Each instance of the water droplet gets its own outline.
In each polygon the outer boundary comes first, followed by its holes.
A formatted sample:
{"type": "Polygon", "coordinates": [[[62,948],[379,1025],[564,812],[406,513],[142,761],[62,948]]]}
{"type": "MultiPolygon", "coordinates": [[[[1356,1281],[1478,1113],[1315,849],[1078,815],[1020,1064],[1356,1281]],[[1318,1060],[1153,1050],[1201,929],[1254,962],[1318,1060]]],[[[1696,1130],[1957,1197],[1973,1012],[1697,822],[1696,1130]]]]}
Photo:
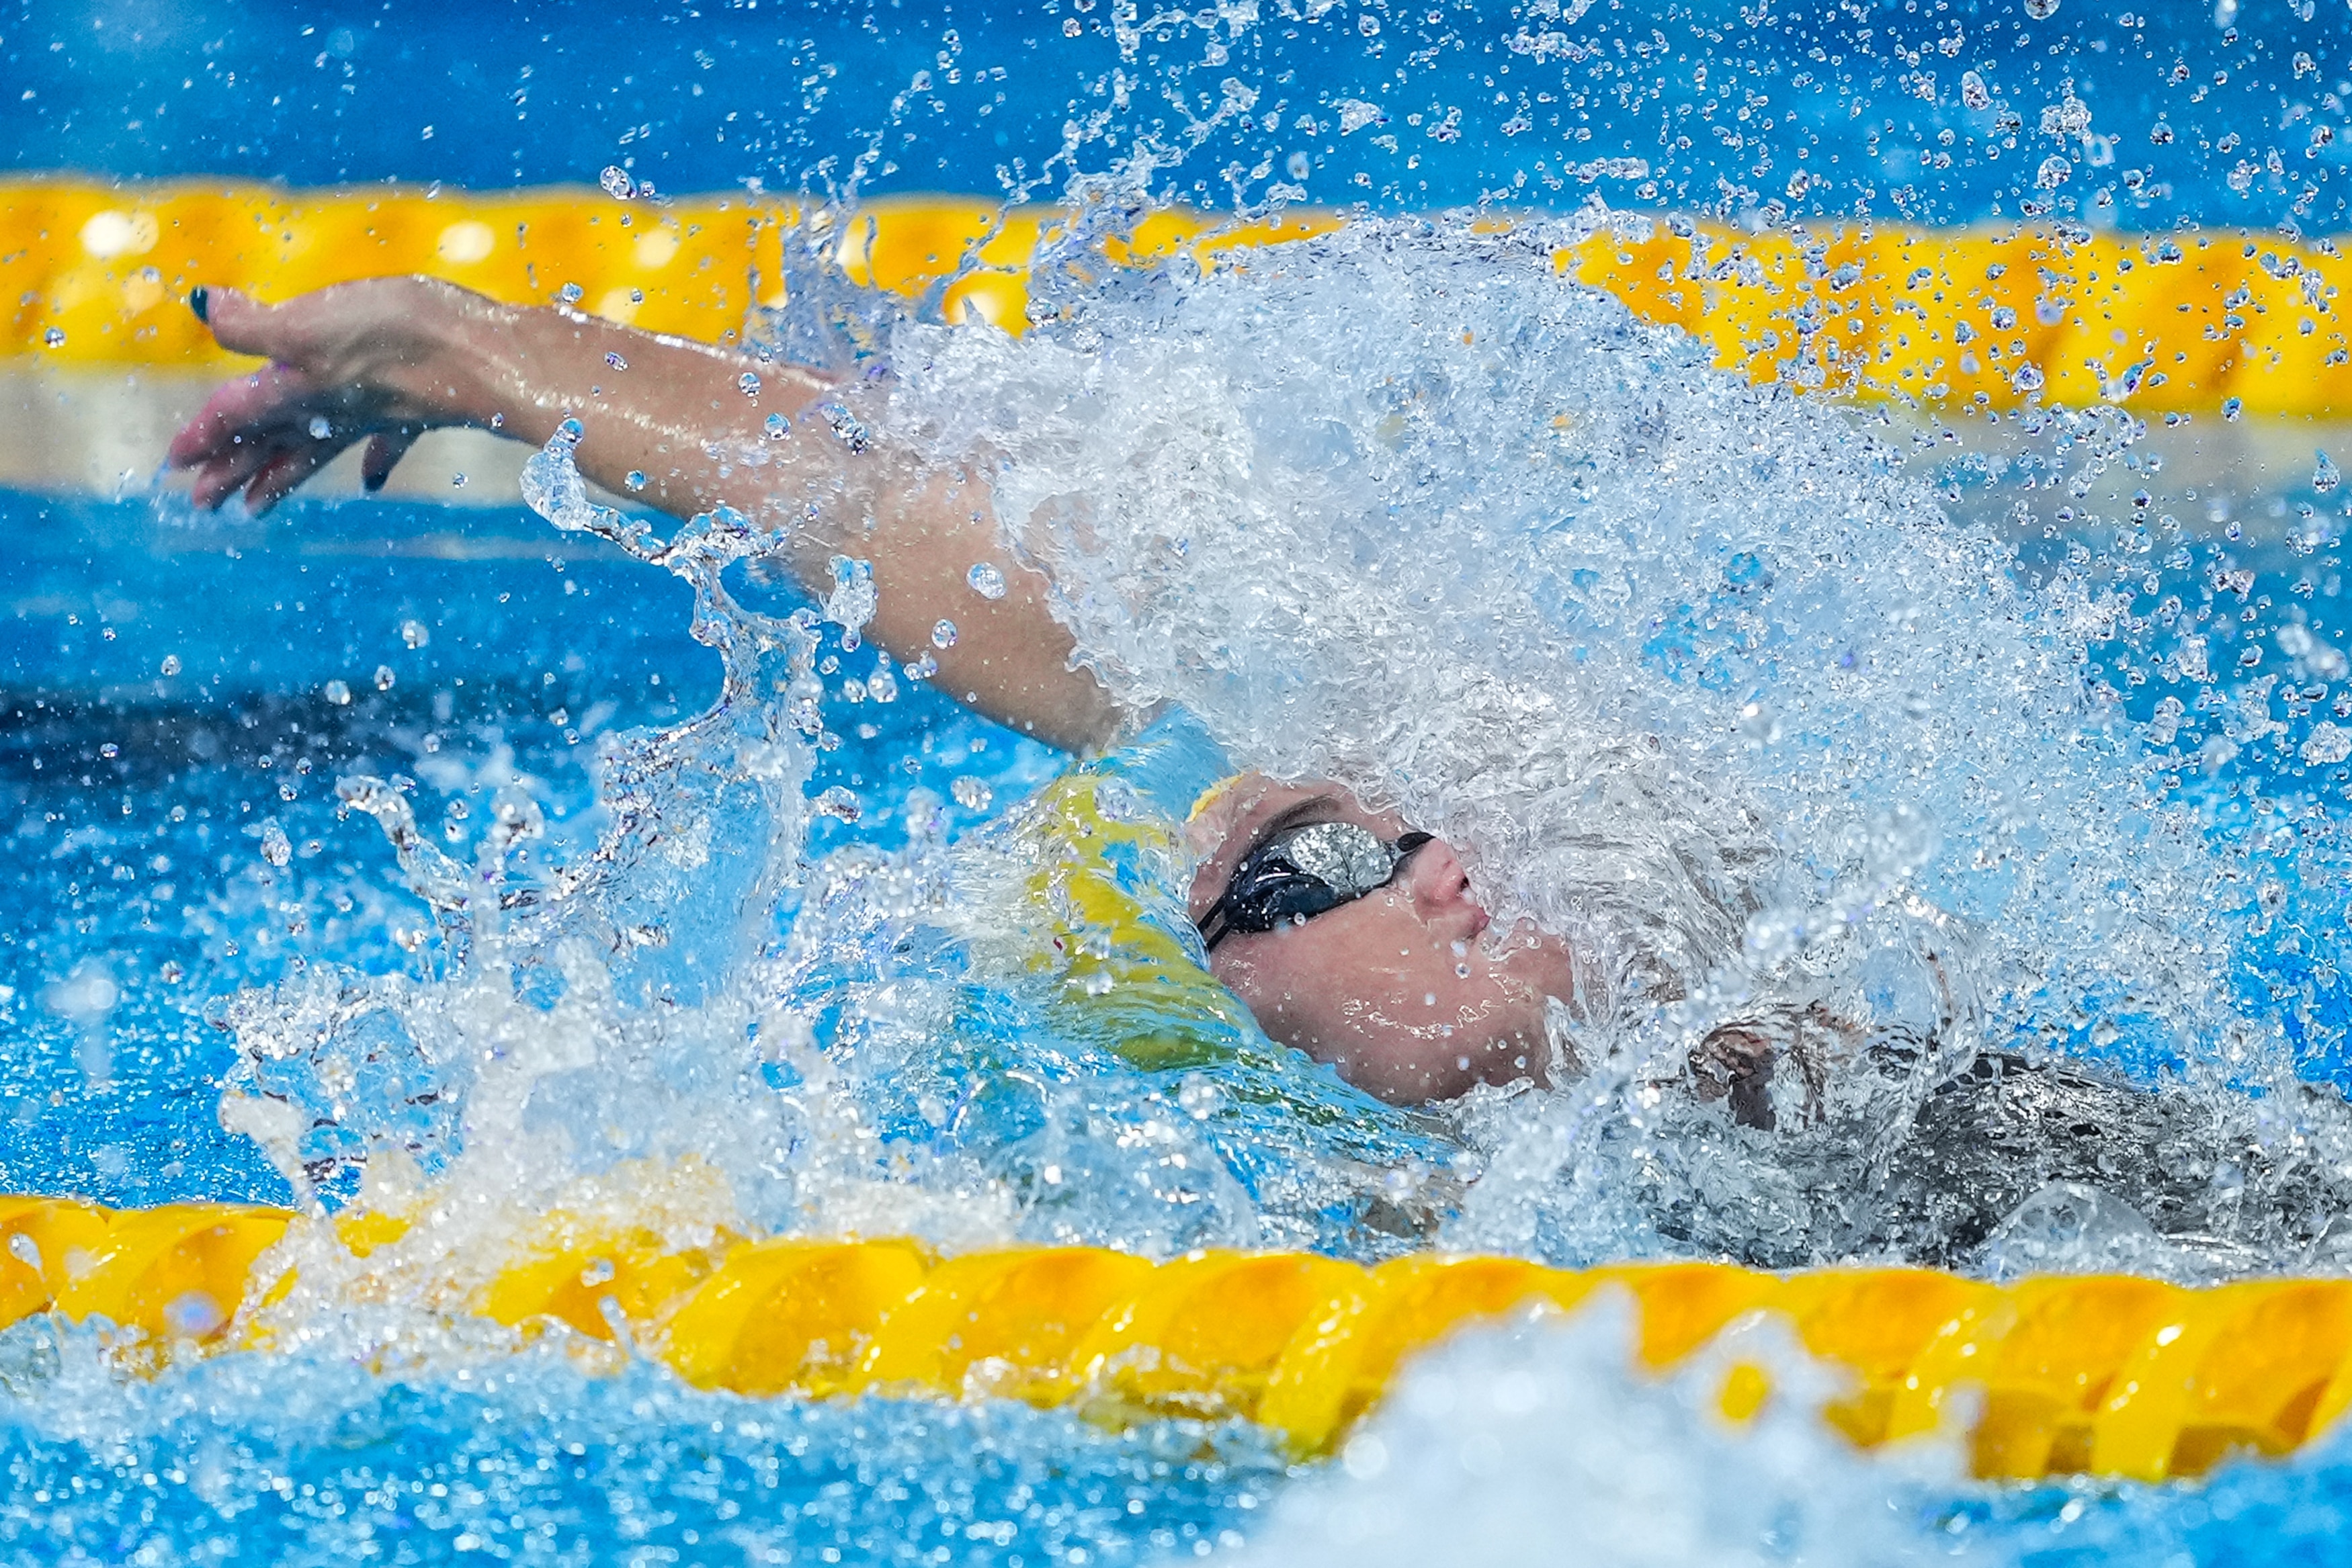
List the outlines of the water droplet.
{"type": "Polygon", "coordinates": [[[995,565],[986,562],[973,564],[966,576],[971,588],[984,599],[994,601],[1003,599],[1007,592],[1008,585],[1003,573],[995,565]]]}
{"type": "Polygon", "coordinates": [[[164,1321],[173,1333],[186,1338],[203,1338],[218,1330],[227,1320],[221,1307],[212,1295],[201,1290],[191,1290],[173,1299],[163,1309],[164,1321]]]}
{"type": "Polygon", "coordinates": [[[2046,20],[2056,14],[2059,8],[2059,0],[2023,0],[2023,7],[2027,15],[2034,20],[2046,20]]]}
{"type": "Polygon", "coordinates": [[[835,786],[824,790],[812,801],[812,809],[817,815],[832,817],[845,823],[856,823],[862,812],[862,807],[856,797],[845,788],[835,786]]]}
{"type": "Polygon", "coordinates": [[[348,706],[353,698],[349,684],[339,678],[326,682],[321,692],[327,701],[337,706],[348,706]]]}
{"type": "Polygon", "coordinates": [[[63,347],[68,338],[63,329],[52,327],[45,332],[43,341],[49,348],[54,349],[63,347]]]}
{"type": "Polygon", "coordinates": [[[184,667],[182,661],[176,653],[165,655],[159,666],[159,673],[165,677],[178,676],[184,667]]]}
{"type": "Polygon", "coordinates": [[[2341,475],[2336,464],[2324,452],[2315,452],[2316,460],[2312,478],[2312,486],[2315,491],[2324,494],[2333,491],[2341,482],[2341,475]]]}
{"type": "Polygon", "coordinates": [[[322,441],[329,439],[332,434],[332,427],[330,421],[323,415],[315,415],[308,422],[307,430],[312,439],[322,441]]]}
{"type": "Polygon", "coordinates": [[[2229,421],[2237,421],[2241,417],[2242,411],[2242,399],[2233,396],[2224,400],[2221,405],[2221,412],[2224,418],[2229,421]]]}
{"type": "Polygon", "coordinates": [[[749,397],[756,398],[760,395],[762,385],[761,379],[756,373],[747,371],[740,375],[737,383],[740,391],[749,397]]]}
{"type": "Polygon", "coordinates": [[[618,350],[608,350],[604,357],[609,367],[616,370],[625,371],[629,367],[626,359],[618,350]]]}
{"type": "Polygon", "coordinates": [[[388,665],[380,664],[374,672],[373,680],[378,691],[387,691],[392,690],[396,682],[396,674],[388,665]]]}
{"type": "Polygon", "coordinates": [[[422,622],[414,619],[408,619],[402,622],[399,628],[400,636],[406,646],[412,649],[424,648],[430,641],[430,630],[422,622]]]}
{"type": "Polygon", "coordinates": [[[2029,393],[2039,390],[2046,383],[2043,373],[2035,363],[2026,362],[2019,365],[2011,374],[2011,381],[2013,388],[2021,393],[2029,393]]]}
{"type": "Polygon", "coordinates": [[[992,788],[982,779],[969,776],[960,776],[951,782],[950,792],[960,805],[975,811],[987,810],[993,800],[992,788]]]}
{"type": "Polygon", "coordinates": [[[782,439],[791,430],[791,423],[786,416],[780,413],[768,414],[765,423],[766,433],[770,439],[782,439]]]}
{"type": "Polygon", "coordinates": [[[599,183],[607,193],[616,200],[627,201],[636,195],[636,185],[628,172],[617,165],[608,165],[600,173],[599,183]]]}
{"type": "Polygon", "coordinates": [[[467,476],[461,471],[452,473],[451,481],[453,488],[464,488],[467,482],[467,476]]]}
{"type": "Polygon", "coordinates": [[[1981,76],[1974,70],[1968,70],[1961,77],[1961,95],[1964,105],[1972,110],[1984,110],[1991,105],[1990,94],[1981,76]]]}
{"type": "Polygon", "coordinates": [[[2352,758],[2352,732],[2327,721],[2323,721],[2315,726],[2300,748],[2301,758],[2308,766],[2331,766],[2352,758]]]}
{"type": "Polygon", "coordinates": [[[259,832],[260,852],[265,861],[273,867],[282,868],[289,864],[292,857],[292,847],[281,826],[274,821],[264,822],[259,832]]]}
{"type": "Polygon", "coordinates": [[[937,649],[945,650],[955,646],[959,631],[952,620],[941,619],[935,623],[930,635],[932,645],[937,649]]]}
{"type": "Polygon", "coordinates": [[[643,471],[632,470],[625,476],[625,482],[631,491],[641,491],[647,484],[647,476],[643,471]]]}
{"type": "Polygon", "coordinates": [[[583,291],[578,284],[567,281],[558,290],[557,297],[560,302],[566,305],[576,304],[583,297],[583,291]]]}
{"type": "Polygon", "coordinates": [[[1304,181],[1312,171],[1312,163],[1308,155],[1302,151],[1290,154],[1286,163],[1286,171],[1294,181],[1304,181]]]}
{"type": "Polygon", "coordinates": [[[846,408],[838,404],[827,404],[821,411],[837,437],[852,453],[864,453],[870,444],[870,434],[866,426],[846,408]]]}
{"type": "Polygon", "coordinates": [[[158,972],[160,977],[167,984],[177,984],[184,978],[185,970],[178,961],[166,959],[159,967],[158,972]]]}
{"type": "Polygon", "coordinates": [[[1178,1105],[1194,1120],[1205,1120],[1215,1113],[1223,1104],[1224,1095],[1217,1084],[1203,1073],[1188,1074],[1179,1086],[1178,1105]]]}

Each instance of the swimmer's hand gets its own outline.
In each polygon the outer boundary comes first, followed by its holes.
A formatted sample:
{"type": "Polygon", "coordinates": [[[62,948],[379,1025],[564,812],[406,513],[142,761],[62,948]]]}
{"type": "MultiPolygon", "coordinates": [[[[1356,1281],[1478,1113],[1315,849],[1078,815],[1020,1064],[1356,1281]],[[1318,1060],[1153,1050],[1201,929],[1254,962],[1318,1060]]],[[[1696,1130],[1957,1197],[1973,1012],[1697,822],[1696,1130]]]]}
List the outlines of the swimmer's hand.
{"type": "Polygon", "coordinates": [[[362,481],[369,490],[380,489],[415,440],[430,428],[478,422],[466,404],[466,378],[453,373],[453,350],[469,326],[485,327],[507,308],[434,279],[390,278],[331,287],[272,308],[228,288],[198,289],[190,302],[225,348],[268,359],[268,366],[218,389],[170,444],[170,464],[194,472],[194,500],[214,509],[241,490],[254,513],[266,512],[349,446],[363,442],[362,481]]]}

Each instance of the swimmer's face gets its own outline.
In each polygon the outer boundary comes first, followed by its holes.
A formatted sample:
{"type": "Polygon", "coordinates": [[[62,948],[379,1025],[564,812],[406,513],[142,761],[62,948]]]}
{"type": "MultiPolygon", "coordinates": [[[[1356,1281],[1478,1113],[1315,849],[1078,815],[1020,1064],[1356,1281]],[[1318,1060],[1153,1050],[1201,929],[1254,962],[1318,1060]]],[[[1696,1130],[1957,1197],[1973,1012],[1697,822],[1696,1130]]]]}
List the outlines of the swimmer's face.
{"type": "MultiPolygon", "coordinates": [[[[1454,850],[1434,839],[1412,853],[1389,885],[1305,921],[1261,933],[1233,931],[1210,954],[1214,976],[1245,1002],[1269,1036],[1334,1067],[1345,1080],[1394,1104],[1451,1099],[1477,1083],[1545,1079],[1545,997],[1570,998],[1571,968],[1565,945],[1526,925],[1497,944],[1454,850]]],[[[1370,811],[1336,785],[1284,785],[1252,775],[1226,789],[1193,823],[1191,839],[1202,860],[1191,889],[1191,912],[1196,923],[1214,906],[1244,855],[1276,834],[1313,821],[1355,821],[1392,841],[1408,830],[1397,816],[1370,811]]]]}

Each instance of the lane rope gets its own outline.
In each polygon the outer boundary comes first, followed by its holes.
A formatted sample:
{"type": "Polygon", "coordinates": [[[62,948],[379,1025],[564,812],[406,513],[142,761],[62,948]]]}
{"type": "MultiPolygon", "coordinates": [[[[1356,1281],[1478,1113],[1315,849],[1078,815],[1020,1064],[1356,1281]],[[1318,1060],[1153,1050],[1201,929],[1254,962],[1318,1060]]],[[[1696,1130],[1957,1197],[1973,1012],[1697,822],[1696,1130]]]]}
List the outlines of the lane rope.
{"type": "MultiPolygon", "coordinates": [[[[1778,1314],[1809,1353],[1852,1379],[1823,1416],[1864,1449],[1965,1423],[1967,1452],[1979,1477],[2023,1480],[2070,1473],[2150,1481],[2199,1475],[2230,1454],[2286,1455],[2327,1430],[2352,1402],[2352,1279],[2263,1279],[2195,1290],[2131,1276],[2036,1277],[2000,1286],[1923,1269],[1833,1269],[1780,1276],[1708,1262],[1638,1263],[1569,1271],[1504,1258],[1412,1255],[1370,1267],[1304,1252],[1206,1251],[1160,1263],[1093,1247],[1036,1247],[941,1256],[912,1239],[716,1239],[693,1249],[557,1210],[543,1218],[463,1301],[473,1312],[524,1334],[631,1344],[695,1385],[755,1396],[1005,1397],[1070,1407],[1107,1426],[1169,1416],[1251,1419],[1276,1431],[1301,1458],[1332,1452],[1413,1355],[1475,1320],[1573,1312],[1614,1288],[1637,1306],[1639,1362],[1663,1373],[1762,1314],[1778,1314]]],[[[108,1324],[154,1360],[221,1349],[268,1350],[267,1309],[296,1286],[293,1260],[324,1243],[359,1259],[400,1247],[411,1228],[401,1217],[352,1210],[327,1220],[271,1207],[193,1203],[113,1211],[65,1197],[0,1197],[0,1327],[44,1312],[108,1324]]],[[[1770,1396],[1770,1375],[1757,1362],[1730,1358],[1715,1397],[1726,1417],[1744,1422],[1770,1396]]]]}
{"type": "MultiPolygon", "coordinates": [[[[2231,230],[2124,236],[2058,224],[1999,232],[1935,231],[1857,223],[1753,233],[1669,215],[1618,214],[1611,226],[1553,257],[1564,276],[1617,295],[1643,320],[1682,326],[1750,380],[1961,408],[2117,402],[2144,413],[2235,412],[2317,417],[2352,411],[2352,338],[2340,306],[2336,242],[2231,230]]],[[[21,174],[0,183],[0,351],[58,366],[142,366],[215,372],[231,365],[182,305],[196,283],[226,284],[274,299],[360,277],[425,272],[519,304],[568,300],[599,317],[708,341],[732,341],[754,306],[778,304],[783,232],[799,215],[791,203],[740,193],[645,204],[580,187],[481,193],[386,187],[309,191],[193,183],[119,186],[21,174]]],[[[859,212],[825,242],[849,277],[915,296],[940,286],[943,313],[1021,331],[1028,320],[1027,267],[1041,234],[1067,218],[1060,209],[940,196],[882,200],[859,212]]],[[[1321,210],[1236,227],[1198,212],[1168,210],[1146,218],[1111,259],[1146,262],[1188,247],[1213,266],[1260,245],[1312,237],[1345,221],[1321,210]]]]}

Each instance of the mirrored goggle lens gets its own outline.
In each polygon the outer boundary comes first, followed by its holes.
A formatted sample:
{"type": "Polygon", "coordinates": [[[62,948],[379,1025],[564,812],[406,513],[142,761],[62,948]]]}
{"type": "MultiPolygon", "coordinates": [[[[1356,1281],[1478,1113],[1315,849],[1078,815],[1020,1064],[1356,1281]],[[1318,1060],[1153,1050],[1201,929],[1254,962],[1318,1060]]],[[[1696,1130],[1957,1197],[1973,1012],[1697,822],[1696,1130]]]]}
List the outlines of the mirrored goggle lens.
{"type": "Polygon", "coordinates": [[[1210,946],[1234,931],[1265,932],[1287,922],[1303,921],[1370,894],[1391,880],[1401,862],[1432,837],[1425,833],[1408,833],[1391,845],[1358,823],[1316,823],[1285,833],[1253,851],[1237,868],[1233,882],[1202,927],[1210,946]]]}

